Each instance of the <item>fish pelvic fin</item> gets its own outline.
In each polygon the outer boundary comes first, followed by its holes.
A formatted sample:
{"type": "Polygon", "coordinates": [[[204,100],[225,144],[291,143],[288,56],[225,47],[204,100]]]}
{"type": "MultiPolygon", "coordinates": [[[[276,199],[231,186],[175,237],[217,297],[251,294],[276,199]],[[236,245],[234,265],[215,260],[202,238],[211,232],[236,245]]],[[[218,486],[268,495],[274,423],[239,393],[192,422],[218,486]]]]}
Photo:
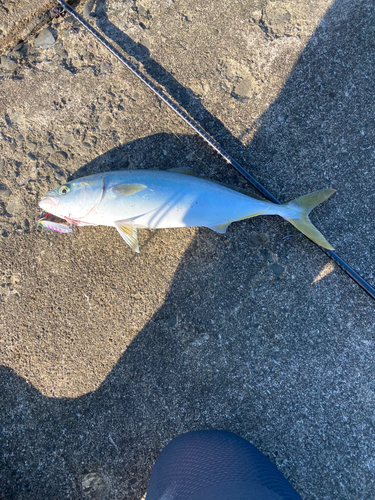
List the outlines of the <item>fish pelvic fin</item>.
{"type": "Polygon", "coordinates": [[[120,235],[123,239],[129,246],[131,249],[137,253],[139,253],[139,247],[137,235],[137,229],[131,225],[130,226],[128,221],[123,221],[114,221],[114,224],[120,235]]]}
{"type": "Polygon", "coordinates": [[[323,235],[311,222],[308,216],[312,209],[332,196],[336,190],[330,189],[317,191],[312,193],[298,198],[282,206],[286,208],[288,212],[281,215],[307,237],[320,246],[329,250],[333,250],[332,246],[323,235]]]}

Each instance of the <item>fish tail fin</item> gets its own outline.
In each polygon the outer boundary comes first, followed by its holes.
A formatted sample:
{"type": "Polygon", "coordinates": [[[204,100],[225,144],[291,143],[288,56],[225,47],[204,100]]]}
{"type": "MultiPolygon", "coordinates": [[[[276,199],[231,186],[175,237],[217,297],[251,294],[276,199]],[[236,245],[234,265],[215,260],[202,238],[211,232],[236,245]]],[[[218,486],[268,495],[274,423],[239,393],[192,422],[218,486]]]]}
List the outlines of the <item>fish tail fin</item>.
{"type": "Polygon", "coordinates": [[[295,199],[288,203],[282,206],[288,210],[283,213],[283,217],[306,236],[321,247],[331,250],[333,250],[333,248],[323,235],[311,222],[308,216],[312,209],[328,199],[336,190],[330,189],[317,191],[312,193],[295,199]]]}

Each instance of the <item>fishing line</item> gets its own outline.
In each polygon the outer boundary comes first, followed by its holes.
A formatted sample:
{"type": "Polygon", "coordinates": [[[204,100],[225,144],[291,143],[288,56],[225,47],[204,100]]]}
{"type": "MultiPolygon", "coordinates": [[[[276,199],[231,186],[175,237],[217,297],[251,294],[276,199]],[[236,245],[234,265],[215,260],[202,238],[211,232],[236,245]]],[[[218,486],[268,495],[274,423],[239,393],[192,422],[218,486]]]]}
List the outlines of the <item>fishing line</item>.
{"type": "MultiPolygon", "coordinates": [[[[192,129],[214,149],[226,162],[230,164],[247,180],[266,198],[276,204],[282,203],[276,198],[262,185],[253,177],[232,157],[196,122],[178,105],[149,79],[144,75],[95,29],[88,23],[73,9],[63,0],[56,0],[58,4],[84,27],[97,40],[128,69],[133,74],[140,80],[186,123],[192,129]]],[[[325,249],[317,245],[322,251],[338,264],[339,267],[345,272],[375,300],[375,289],[334,251],[325,249]]]]}

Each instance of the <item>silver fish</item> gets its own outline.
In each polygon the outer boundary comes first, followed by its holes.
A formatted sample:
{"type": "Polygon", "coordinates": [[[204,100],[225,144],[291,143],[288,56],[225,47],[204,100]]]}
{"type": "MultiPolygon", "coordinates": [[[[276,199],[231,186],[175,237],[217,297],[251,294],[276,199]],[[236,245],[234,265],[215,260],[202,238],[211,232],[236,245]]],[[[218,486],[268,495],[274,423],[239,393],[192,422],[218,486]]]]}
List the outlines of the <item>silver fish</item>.
{"type": "Polygon", "coordinates": [[[217,183],[193,176],[189,171],[178,169],[174,171],[140,170],[117,171],[95,174],[72,181],[51,191],[40,200],[39,206],[44,210],[74,225],[103,225],[115,227],[123,239],[135,252],[139,252],[137,228],[151,228],[206,227],[223,234],[231,223],[260,215],[278,215],[287,220],[314,242],[327,249],[334,249],[310,221],[308,215],[313,208],[330,197],[336,191],[331,189],[318,191],[296,199],[286,204],[278,205],[255,196],[238,191],[217,183]]]}

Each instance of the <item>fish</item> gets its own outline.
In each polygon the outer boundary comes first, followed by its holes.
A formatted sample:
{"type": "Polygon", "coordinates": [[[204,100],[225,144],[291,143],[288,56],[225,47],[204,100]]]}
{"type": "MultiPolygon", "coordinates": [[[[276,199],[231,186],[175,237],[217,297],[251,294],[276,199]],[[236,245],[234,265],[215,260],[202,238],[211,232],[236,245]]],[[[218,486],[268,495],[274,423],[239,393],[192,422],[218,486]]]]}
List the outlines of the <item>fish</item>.
{"type": "Polygon", "coordinates": [[[166,170],[126,170],[98,173],[73,180],[48,192],[39,202],[39,207],[72,225],[83,226],[114,226],[120,235],[133,251],[139,253],[137,230],[145,228],[150,229],[192,227],[206,227],[223,235],[231,223],[263,215],[277,215],[284,218],[315,243],[329,250],[334,249],[323,235],[311,222],[308,216],[311,210],[329,198],[336,190],[324,189],[295,199],[285,204],[276,204],[250,193],[198,177],[185,168],[166,170]]]}

